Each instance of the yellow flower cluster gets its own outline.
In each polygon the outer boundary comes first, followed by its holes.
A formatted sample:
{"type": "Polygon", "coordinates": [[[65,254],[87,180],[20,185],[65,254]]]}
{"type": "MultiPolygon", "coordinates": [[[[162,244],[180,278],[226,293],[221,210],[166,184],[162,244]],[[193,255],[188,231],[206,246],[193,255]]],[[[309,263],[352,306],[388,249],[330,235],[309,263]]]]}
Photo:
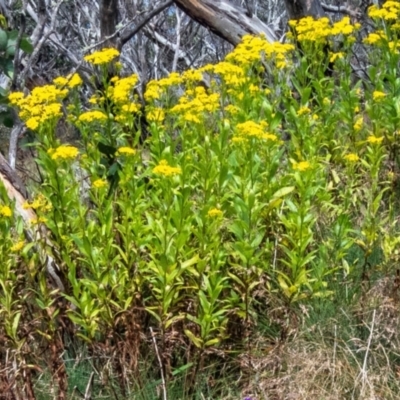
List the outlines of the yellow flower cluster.
{"type": "Polygon", "coordinates": [[[348,36],[350,35],[360,28],[360,24],[352,25],[349,17],[344,17],[342,20],[331,25],[329,18],[324,17],[317,20],[311,17],[305,17],[298,21],[296,20],[289,21],[289,25],[293,28],[296,35],[297,40],[302,41],[307,41],[311,42],[324,43],[328,37],[341,35],[348,36]]]}
{"type": "Polygon", "coordinates": [[[12,246],[11,246],[10,250],[13,252],[18,252],[23,249],[25,245],[25,241],[22,240],[17,242],[12,246]]]}
{"type": "Polygon", "coordinates": [[[49,149],[48,152],[53,160],[61,159],[65,159],[65,160],[69,159],[73,159],[77,157],[78,153],[78,149],[76,147],[68,145],[62,145],[54,149],[49,149]]]}
{"type": "Polygon", "coordinates": [[[203,113],[208,112],[212,112],[216,111],[219,107],[219,101],[220,97],[218,93],[214,93],[208,94],[203,86],[199,86],[192,90],[187,90],[184,96],[179,99],[178,104],[173,107],[170,111],[179,115],[182,115],[184,121],[200,123],[203,113]]]}
{"type": "Polygon", "coordinates": [[[75,74],[67,76],[67,81],[68,79],[67,86],[70,88],[74,88],[79,86],[82,85],[83,82],[79,74],[75,73],[75,74]]]}
{"type": "Polygon", "coordinates": [[[357,154],[353,153],[350,153],[346,155],[345,154],[344,159],[350,162],[357,162],[359,160],[359,156],[357,154]]]}
{"type": "Polygon", "coordinates": [[[84,57],[84,60],[94,65],[101,65],[109,63],[120,55],[119,51],[113,48],[105,48],[101,50],[93,53],[84,57]]]}
{"type": "Polygon", "coordinates": [[[95,180],[92,184],[93,187],[95,188],[99,188],[106,187],[107,185],[107,181],[102,179],[99,179],[95,180]]]}
{"type": "Polygon", "coordinates": [[[271,59],[275,57],[278,61],[282,61],[285,55],[289,53],[295,49],[293,45],[291,44],[277,42],[271,43],[267,41],[263,35],[258,36],[244,35],[242,41],[231,53],[227,55],[226,60],[227,61],[236,63],[242,66],[248,66],[260,60],[263,55],[267,59],[271,59]]]}
{"type": "Polygon", "coordinates": [[[182,73],[181,77],[183,81],[187,83],[190,82],[198,82],[202,80],[203,78],[203,76],[200,70],[190,69],[182,73]]]}
{"type": "Polygon", "coordinates": [[[54,84],[59,87],[63,87],[67,86],[70,88],[74,88],[80,86],[83,82],[79,74],[75,73],[76,74],[71,74],[66,77],[62,77],[62,76],[55,78],[53,81],[54,84]]]}
{"type": "Polygon", "coordinates": [[[386,95],[387,94],[381,91],[374,91],[373,94],[373,100],[378,101],[379,101],[385,97],[386,95]]]}
{"type": "Polygon", "coordinates": [[[386,21],[397,21],[400,17],[400,2],[396,1],[386,1],[380,9],[375,5],[372,5],[368,10],[368,14],[370,18],[378,19],[380,18],[386,21]]]}
{"type": "Polygon", "coordinates": [[[292,161],[292,163],[293,169],[298,171],[303,172],[311,168],[311,164],[307,161],[303,161],[299,162],[292,161]]]}
{"type": "MultiPolygon", "coordinates": [[[[243,85],[248,80],[245,75],[245,72],[243,68],[228,62],[223,61],[215,65],[213,69],[213,72],[221,76],[228,87],[229,86],[231,88],[243,85]]],[[[258,59],[261,57],[258,53],[258,59]]]]}
{"type": "Polygon", "coordinates": [[[11,104],[17,106],[19,109],[19,115],[29,129],[34,130],[38,129],[41,125],[47,121],[54,121],[62,116],[61,107],[61,101],[65,98],[69,90],[57,88],[55,85],[46,85],[44,86],[34,88],[30,94],[26,96],[21,92],[15,92],[10,94],[8,98],[11,104]]]}
{"type": "Polygon", "coordinates": [[[377,30],[379,31],[369,33],[369,35],[363,39],[363,41],[365,44],[374,45],[378,45],[386,41],[387,41],[387,37],[385,33],[381,30],[377,30]]]}
{"type": "Polygon", "coordinates": [[[344,53],[342,52],[339,52],[335,53],[331,53],[330,58],[329,62],[330,61],[332,63],[336,61],[338,59],[342,59],[344,57],[344,53]]]}
{"type": "Polygon", "coordinates": [[[369,137],[368,135],[367,141],[372,144],[379,144],[383,141],[383,137],[378,137],[374,135],[370,135],[369,137]]]}
{"type": "Polygon", "coordinates": [[[134,155],[136,154],[136,150],[132,148],[128,147],[121,147],[117,150],[117,154],[120,155],[125,155],[129,156],[130,155],[134,155]]]}
{"type": "Polygon", "coordinates": [[[153,80],[148,83],[144,95],[145,101],[150,102],[159,99],[164,91],[169,87],[181,84],[183,81],[183,79],[178,73],[174,72],[167,77],[159,80],[153,80]]]}
{"type": "Polygon", "coordinates": [[[26,201],[23,205],[23,208],[26,209],[32,208],[32,209],[44,211],[49,211],[52,209],[52,205],[48,201],[42,194],[39,194],[34,201],[30,203],[31,202],[26,201]]]}
{"type": "Polygon", "coordinates": [[[82,113],[79,117],[79,121],[84,122],[90,123],[95,121],[95,122],[99,121],[103,121],[107,120],[107,117],[103,112],[96,110],[92,111],[88,111],[84,113],[82,113]]]}
{"type": "Polygon", "coordinates": [[[10,207],[6,206],[0,206],[0,215],[4,216],[5,217],[11,217],[12,215],[12,211],[10,207]]]}
{"type": "Polygon", "coordinates": [[[362,116],[358,116],[360,117],[357,117],[353,126],[354,130],[357,132],[361,130],[363,125],[363,123],[364,121],[362,116]]]}
{"type": "Polygon", "coordinates": [[[124,104],[121,109],[125,112],[128,113],[138,113],[140,110],[140,104],[134,103],[130,103],[128,104],[124,104]]]}
{"type": "Polygon", "coordinates": [[[161,160],[157,166],[153,169],[153,173],[167,177],[177,175],[182,173],[180,172],[182,172],[180,167],[173,167],[168,164],[167,160],[161,160]]]}
{"type": "Polygon", "coordinates": [[[165,117],[165,111],[161,108],[150,108],[147,110],[146,119],[147,121],[152,122],[161,123],[164,121],[165,117]]]}
{"type": "Polygon", "coordinates": [[[300,116],[309,114],[311,112],[310,108],[306,106],[302,106],[297,112],[297,115],[300,116]]]}
{"type": "Polygon", "coordinates": [[[219,218],[223,216],[223,212],[219,209],[217,208],[213,208],[208,211],[207,215],[212,218],[219,218]]]}
{"type": "Polygon", "coordinates": [[[274,134],[265,132],[268,126],[266,122],[257,123],[253,121],[245,121],[247,122],[236,124],[236,131],[235,135],[232,140],[237,143],[245,142],[252,138],[268,140],[275,142],[278,142],[278,137],[274,134]]]}
{"type": "Polygon", "coordinates": [[[118,78],[114,80],[112,85],[108,88],[107,96],[117,104],[125,104],[131,101],[132,92],[134,88],[138,81],[138,76],[135,74],[124,78],[118,78]]]}

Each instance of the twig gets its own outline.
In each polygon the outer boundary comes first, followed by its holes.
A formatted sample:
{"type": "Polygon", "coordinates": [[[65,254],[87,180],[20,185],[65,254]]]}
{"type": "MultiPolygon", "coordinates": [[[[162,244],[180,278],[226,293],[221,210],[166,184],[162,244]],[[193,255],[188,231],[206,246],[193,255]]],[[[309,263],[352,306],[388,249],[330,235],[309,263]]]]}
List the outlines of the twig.
{"type": "Polygon", "coordinates": [[[373,313],[372,321],[370,331],[370,335],[369,335],[367,347],[365,355],[362,369],[360,373],[362,377],[362,393],[364,392],[365,380],[366,382],[367,376],[367,361],[369,353],[371,343],[373,335],[374,326],[375,320],[376,310],[374,310],[373,313]]]}
{"type": "Polygon", "coordinates": [[[332,375],[332,388],[334,383],[335,378],[336,364],[336,360],[337,342],[337,326],[335,323],[334,330],[334,339],[333,356],[333,371],[334,371],[332,375]]]}
{"type": "Polygon", "coordinates": [[[154,333],[152,327],[149,327],[150,330],[156,353],[157,358],[159,363],[161,375],[162,384],[163,396],[163,400],[167,400],[167,394],[165,380],[164,376],[163,367],[161,359],[157,345],[154,333]]]}
{"type": "Polygon", "coordinates": [[[93,382],[94,377],[95,373],[92,371],[90,376],[88,382],[85,392],[84,396],[84,400],[90,400],[92,398],[91,393],[93,382]]]}
{"type": "Polygon", "coordinates": [[[360,13],[349,8],[344,6],[336,6],[328,4],[322,3],[321,4],[322,8],[326,11],[331,12],[341,13],[350,15],[351,17],[355,17],[355,18],[360,16],[360,13]]]}

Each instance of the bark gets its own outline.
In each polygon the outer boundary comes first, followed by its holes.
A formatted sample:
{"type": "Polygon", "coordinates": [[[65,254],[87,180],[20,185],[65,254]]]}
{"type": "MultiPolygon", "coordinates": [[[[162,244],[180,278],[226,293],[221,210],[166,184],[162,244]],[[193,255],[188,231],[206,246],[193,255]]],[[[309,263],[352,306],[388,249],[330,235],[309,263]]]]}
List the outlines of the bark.
{"type": "Polygon", "coordinates": [[[175,4],[185,12],[188,16],[209,29],[222,38],[226,40],[234,46],[240,43],[242,38],[246,34],[257,34],[264,33],[268,41],[272,42],[277,40],[276,36],[273,30],[255,16],[248,16],[251,14],[246,10],[234,5],[227,0],[175,0],[175,4]]]}
{"type": "Polygon", "coordinates": [[[117,38],[114,34],[118,23],[118,0],[102,0],[101,4],[100,13],[100,23],[101,41],[105,40],[104,47],[117,47],[117,38]]]}
{"type": "Polygon", "coordinates": [[[320,0],[285,0],[285,5],[288,15],[289,19],[297,20],[304,17],[311,16],[317,19],[325,16],[325,13],[321,4],[320,0]]]}

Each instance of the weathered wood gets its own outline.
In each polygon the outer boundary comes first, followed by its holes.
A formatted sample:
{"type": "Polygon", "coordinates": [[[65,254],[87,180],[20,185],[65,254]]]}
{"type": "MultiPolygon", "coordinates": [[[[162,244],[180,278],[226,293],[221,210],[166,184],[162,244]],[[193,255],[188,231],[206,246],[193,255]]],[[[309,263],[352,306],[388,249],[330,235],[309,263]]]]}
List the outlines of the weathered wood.
{"type": "Polygon", "coordinates": [[[273,30],[254,15],[250,16],[248,11],[240,7],[234,5],[227,0],[175,0],[175,4],[185,12],[190,17],[202,25],[207,27],[216,34],[234,45],[240,44],[242,37],[246,34],[258,34],[263,33],[268,41],[272,42],[278,40],[273,30]]]}
{"type": "Polygon", "coordinates": [[[37,220],[37,215],[33,209],[24,207],[28,197],[26,189],[24,185],[16,173],[10,166],[4,157],[0,152],[0,181],[3,185],[10,200],[14,202],[14,209],[17,214],[23,218],[26,234],[31,241],[36,242],[36,248],[42,261],[45,265],[47,274],[53,286],[63,292],[65,292],[65,286],[62,280],[61,271],[54,259],[48,252],[48,248],[54,248],[48,237],[49,233],[46,228],[33,222],[37,220]]]}

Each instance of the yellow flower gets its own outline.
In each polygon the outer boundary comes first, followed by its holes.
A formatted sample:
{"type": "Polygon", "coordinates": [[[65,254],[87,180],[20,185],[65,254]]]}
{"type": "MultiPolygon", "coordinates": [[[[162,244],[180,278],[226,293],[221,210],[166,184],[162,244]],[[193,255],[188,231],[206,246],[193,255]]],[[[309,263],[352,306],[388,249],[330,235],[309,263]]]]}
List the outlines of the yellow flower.
{"type": "Polygon", "coordinates": [[[25,246],[25,241],[22,240],[17,242],[12,246],[11,246],[10,250],[13,252],[19,252],[22,248],[23,250],[24,244],[25,246]]]}
{"type": "Polygon", "coordinates": [[[363,118],[364,117],[360,116],[355,120],[355,122],[353,126],[354,130],[356,131],[360,131],[362,129],[363,123],[363,118]]]}
{"type": "Polygon", "coordinates": [[[132,148],[128,147],[121,147],[117,150],[117,154],[122,155],[134,155],[136,154],[136,150],[132,148]]]}
{"type": "Polygon", "coordinates": [[[376,101],[378,101],[386,96],[386,93],[385,93],[381,91],[374,91],[373,94],[373,99],[376,101]]]}
{"type": "Polygon", "coordinates": [[[29,128],[31,130],[36,130],[39,126],[40,119],[37,117],[32,117],[27,120],[25,124],[26,124],[27,128],[29,128]]]}
{"type": "Polygon", "coordinates": [[[344,159],[350,162],[355,162],[359,160],[359,156],[357,154],[353,153],[350,153],[346,155],[345,154],[344,159]]]}
{"type": "Polygon", "coordinates": [[[104,48],[104,49],[86,56],[84,57],[85,61],[86,61],[94,65],[101,65],[109,63],[120,55],[119,51],[113,48],[104,48]]]}
{"type": "Polygon", "coordinates": [[[96,180],[92,183],[92,186],[95,188],[101,188],[107,186],[107,184],[108,184],[106,180],[100,179],[98,179],[96,180]]]}
{"type": "Polygon", "coordinates": [[[223,212],[219,209],[217,208],[213,208],[209,210],[207,214],[210,218],[211,217],[219,218],[223,216],[223,212]]]}
{"type": "Polygon", "coordinates": [[[372,144],[379,144],[383,141],[383,137],[377,137],[374,135],[370,135],[369,137],[368,135],[367,141],[372,144]]]}
{"type": "Polygon", "coordinates": [[[131,103],[129,104],[125,104],[122,106],[122,110],[125,112],[130,113],[138,113],[136,112],[140,111],[140,105],[135,103],[131,103]]]}
{"type": "Polygon", "coordinates": [[[165,111],[161,108],[153,108],[149,110],[146,115],[146,119],[149,121],[153,121],[158,123],[162,123],[164,121],[165,117],[165,111]]]}
{"type": "Polygon", "coordinates": [[[56,78],[53,81],[53,82],[56,86],[63,87],[67,85],[68,81],[68,79],[64,77],[61,76],[56,78]]]}
{"type": "Polygon", "coordinates": [[[9,94],[8,98],[11,104],[15,105],[19,105],[22,100],[23,100],[25,96],[24,96],[23,92],[14,92],[9,94]]]}
{"type": "Polygon", "coordinates": [[[12,211],[10,207],[6,206],[0,206],[0,215],[4,216],[5,217],[11,217],[12,215],[12,211]]]}
{"type": "Polygon", "coordinates": [[[308,161],[294,162],[292,161],[294,171],[295,170],[297,170],[302,172],[308,170],[311,166],[311,165],[308,161]]]}
{"type": "Polygon", "coordinates": [[[76,158],[78,154],[78,150],[76,147],[68,145],[62,145],[60,146],[54,150],[55,149],[49,149],[48,152],[53,160],[62,159],[72,159],[76,158]]]}
{"type": "Polygon", "coordinates": [[[95,121],[103,121],[107,120],[107,116],[103,112],[96,110],[92,111],[88,111],[84,113],[79,116],[79,121],[84,122],[90,122],[88,123],[95,121]]]}
{"type": "Polygon", "coordinates": [[[306,106],[301,107],[297,112],[297,115],[300,116],[310,113],[312,111],[306,106]]]}
{"type": "Polygon", "coordinates": [[[336,53],[331,53],[330,60],[331,64],[332,63],[336,61],[336,59],[340,59],[344,57],[344,53],[342,52],[338,52],[336,53]]]}
{"type": "Polygon", "coordinates": [[[42,223],[45,223],[49,220],[45,217],[40,217],[38,218],[32,219],[31,222],[34,226],[35,225],[42,223]]]}
{"type": "Polygon", "coordinates": [[[124,78],[119,79],[114,82],[114,86],[109,87],[109,90],[107,94],[115,103],[120,104],[125,104],[131,101],[131,95],[134,88],[138,81],[138,76],[135,74],[124,78]]]}
{"type": "Polygon", "coordinates": [[[36,210],[39,209],[43,211],[50,211],[52,208],[52,204],[48,202],[44,195],[41,194],[40,193],[32,203],[27,202],[29,201],[24,202],[23,207],[22,205],[23,209],[27,209],[31,208],[36,210]]]}
{"type": "Polygon", "coordinates": [[[83,82],[79,74],[75,73],[75,74],[67,76],[68,81],[67,86],[71,88],[74,88],[81,85],[83,82]]]}
{"type": "Polygon", "coordinates": [[[167,176],[167,177],[180,174],[182,172],[180,167],[175,167],[169,166],[167,160],[161,160],[157,166],[153,169],[153,173],[160,175],[167,176]]]}

